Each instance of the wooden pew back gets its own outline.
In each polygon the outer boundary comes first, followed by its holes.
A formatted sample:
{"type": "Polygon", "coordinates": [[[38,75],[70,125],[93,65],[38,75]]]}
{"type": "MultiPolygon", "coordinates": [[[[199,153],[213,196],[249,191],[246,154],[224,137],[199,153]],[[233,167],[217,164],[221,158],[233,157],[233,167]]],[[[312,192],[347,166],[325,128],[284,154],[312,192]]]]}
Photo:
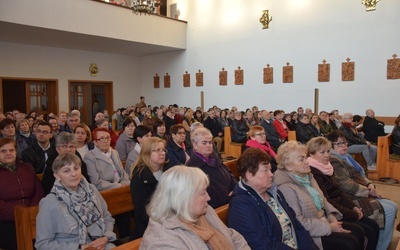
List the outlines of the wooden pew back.
{"type": "Polygon", "coordinates": [[[292,141],[292,140],[296,141],[297,140],[296,131],[289,131],[288,134],[288,141],[292,141]]]}
{"type": "Polygon", "coordinates": [[[224,162],[224,165],[228,167],[228,168],[233,174],[238,181],[240,176],[240,175],[237,169],[237,160],[235,159],[236,160],[232,160],[224,162]]]}
{"type": "Polygon", "coordinates": [[[237,158],[241,155],[242,151],[242,144],[238,143],[232,142],[232,136],[231,127],[228,126],[224,128],[224,150],[226,157],[233,157],[237,158]]]}
{"type": "Polygon", "coordinates": [[[132,211],[134,207],[130,190],[130,186],[123,186],[119,188],[102,191],[100,193],[106,202],[108,207],[108,210],[113,216],[132,211]]]}
{"type": "Polygon", "coordinates": [[[15,222],[16,228],[17,244],[18,250],[32,250],[34,249],[33,245],[33,241],[36,236],[36,216],[39,210],[38,206],[29,207],[25,207],[21,205],[19,205],[14,208],[15,222]]]}
{"type": "Polygon", "coordinates": [[[389,177],[398,180],[400,180],[400,161],[398,160],[391,159],[389,158],[390,154],[390,148],[392,144],[392,141],[391,134],[389,134],[385,136],[379,136],[378,138],[377,151],[377,160],[376,164],[377,166],[378,178],[389,177]]]}
{"type": "Polygon", "coordinates": [[[215,209],[215,213],[216,212],[218,216],[225,225],[227,225],[227,220],[229,204],[225,204],[227,205],[224,205],[215,209]]]}
{"type": "MultiPolygon", "coordinates": [[[[36,237],[36,217],[39,210],[38,206],[29,207],[19,206],[14,207],[14,213],[16,226],[17,244],[18,250],[33,250],[33,241],[36,237]]],[[[99,192],[105,200],[107,204],[108,210],[113,216],[134,210],[129,186],[124,186],[120,188],[103,191],[99,192]]]]}

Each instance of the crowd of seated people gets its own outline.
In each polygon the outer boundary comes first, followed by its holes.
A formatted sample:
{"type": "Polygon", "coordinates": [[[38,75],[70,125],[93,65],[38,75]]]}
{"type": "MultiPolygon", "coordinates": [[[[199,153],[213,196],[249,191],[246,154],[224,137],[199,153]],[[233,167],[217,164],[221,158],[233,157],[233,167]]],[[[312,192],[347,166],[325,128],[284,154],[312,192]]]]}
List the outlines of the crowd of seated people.
{"type": "MultiPolygon", "coordinates": [[[[258,170],[253,169],[243,170],[242,177],[245,182],[239,184],[231,172],[223,163],[223,132],[225,127],[231,128],[233,142],[243,143],[245,152],[251,148],[256,148],[267,154],[268,158],[254,164],[270,164],[273,173],[279,166],[279,160],[277,156],[279,149],[288,139],[288,131],[296,131],[298,142],[305,144],[320,136],[328,136],[333,131],[342,130],[349,145],[348,153],[362,152],[369,165],[369,169],[373,169],[376,159],[376,146],[364,139],[367,135],[371,138],[382,135],[384,124],[376,120],[374,112],[370,109],[366,111],[367,129],[363,129],[365,136],[356,129],[357,121],[351,113],[345,113],[340,117],[336,109],[331,112],[321,111],[318,116],[308,108],[305,113],[301,107],[292,112],[259,110],[256,106],[241,112],[235,107],[226,110],[214,106],[205,112],[199,107],[192,109],[175,105],[155,107],[146,106],[143,99],[135,106],[121,108],[110,118],[116,121],[111,123],[106,117],[106,113],[97,112],[93,118],[95,125],[92,131],[81,119],[79,111],[75,109],[69,113],[62,111],[57,114],[49,114],[45,122],[42,115],[33,112],[28,115],[15,111],[0,115],[0,129],[2,137],[15,141],[17,158],[30,166],[36,174],[43,174],[42,186],[46,195],[52,190],[56,178],[53,169],[54,160],[59,156],[67,154],[75,154],[80,162],[80,174],[88,183],[92,183],[98,191],[130,185],[135,209],[135,231],[129,232],[129,213],[115,218],[120,238],[131,234],[131,239],[142,237],[149,221],[145,208],[164,172],[178,165],[200,168],[207,176],[209,184],[206,189],[211,198],[208,202],[214,209],[230,202],[237,192],[251,188],[256,192],[258,187],[248,181],[255,177],[258,170]],[[355,151],[351,147],[350,141],[358,138],[355,151]],[[137,190],[148,190],[146,196],[137,190]],[[157,144],[151,142],[157,138],[157,144]]],[[[356,209],[366,204],[354,202],[347,206],[355,206],[349,213],[359,216],[356,224],[361,220],[376,220],[381,230],[377,234],[373,222],[368,225],[375,235],[375,241],[371,235],[368,249],[373,249],[372,244],[386,245],[393,232],[393,224],[392,217],[384,218],[377,212],[356,209]],[[383,233],[387,236],[382,240],[383,233]]],[[[352,223],[342,207],[335,207],[343,216],[327,217],[333,232],[346,232],[347,225],[352,223]]],[[[290,206],[292,201],[285,196],[288,190],[277,181],[282,193],[268,197],[276,200],[267,204],[272,210],[285,205],[285,197],[290,206]]],[[[279,242],[298,249],[303,244],[296,236],[301,228],[292,228],[291,236],[279,242]]],[[[318,246],[331,243],[327,235],[314,235],[309,227],[300,220],[301,227],[306,229],[318,246]]],[[[392,134],[394,153],[398,152],[399,142],[395,136],[399,134],[399,117],[392,134]]],[[[349,242],[343,244],[355,249],[361,244],[360,235],[355,234],[349,242]]],[[[277,176],[281,176],[283,169],[290,174],[290,165],[283,166],[277,176]]],[[[321,188],[328,201],[333,200],[332,195],[321,188]]],[[[249,232],[238,230],[250,244],[253,240],[245,238],[249,232]]],[[[1,170],[11,171],[7,165],[0,166],[1,170]]],[[[317,211],[322,203],[315,203],[317,211]]],[[[288,212],[288,217],[292,219],[292,212],[288,212]]],[[[271,230],[270,225],[262,230],[271,230]]]]}

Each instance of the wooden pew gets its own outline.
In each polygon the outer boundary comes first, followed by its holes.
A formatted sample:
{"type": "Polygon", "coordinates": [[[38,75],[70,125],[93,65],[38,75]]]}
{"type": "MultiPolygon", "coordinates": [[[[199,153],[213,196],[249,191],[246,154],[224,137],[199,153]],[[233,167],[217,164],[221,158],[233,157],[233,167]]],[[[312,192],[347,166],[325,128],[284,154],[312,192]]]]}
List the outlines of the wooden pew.
{"type": "Polygon", "coordinates": [[[119,188],[102,191],[100,193],[106,202],[108,207],[108,210],[113,216],[132,211],[134,207],[130,190],[130,186],[128,185],[129,186],[124,186],[119,188]]]}
{"type": "Polygon", "coordinates": [[[43,174],[36,174],[37,177],[41,182],[43,178],[43,174]]]}
{"type": "MultiPolygon", "coordinates": [[[[14,207],[14,212],[16,228],[17,244],[18,250],[34,250],[33,241],[36,236],[36,217],[39,210],[38,206],[29,207],[19,206],[14,207]]],[[[132,211],[134,208],[131,197],[130,188],[129,186],[125,186],[120,188],[108,190],[100,192],[107,204],[109,212],[114,216],[127,212],[132,211]]]]}
{"type": "Polygon", "coordinates": [[[233,174],[237,180],[239,180],[240,174],[238,173],[237,166],[237,160],[235,159],[236,160],[232,160],[224,162],[224,165],[228,167],[228,168],[233,174]]]}
{"type": "Polygon", "coordinates": [[[130,241],[126,243],[116,247],[117,248],[113,248],[113,250],[138,250],[140,247],[140,243],[141,245],[142,238],[138,238],[138,239],[131,241],[130,241]]]}
{"type": "Polygon", "coordinates": [[[389,134],[385,136],[379,136],[378,138],[377,153],[377,161],[376,163],[377,167],[378,179],[384,177],[388,177],[400,180],[400,161],[398,160],[392,159],[391,160],[389,151],[392,144],[391,135],[389,134]]]}
{"type": "Polygon", "coordinates": [[[30,207],[26,207],[19,205],[14,208],[14,212],[16,228],[17,244],[18,250],[32,250],[34,249],[33,245],[33,241],[36,236],[36,217],[40,208],[37,206],[30,207]]]}
{"type": "MultiPolygon", "coordinates": [[[[113,249],[116,250],[138,250],[140,246],[142,239],[143,238],[138,238],[138,239],[126,243],[115,248],[113,249]]],[[[227,219],[229,204],[227,204],[225,205],[215,209],[215,213],[216,212],[218,216],[225,225],[227,225],[227,219]]]]}
{"type": "Polygon", "coordinates": [[[227,220],[229,204],[225,204],[227,205],[224,205],[215,209],[215,213],[216,212],[218,216],[225,225],[227,225],[227,220]]]}
{"type": "Polygon", "coordinates": [[[243,144],[239,143],[232,142],[232,136],[231,127],[228,126],[224,128],[224,150],[226,157],[232,157],[237,158],[241,155],[242,151],[242,146],[244,146],[243,144]]]}
{"type": "Polygon", "coordinates": [[[293,131],[289,131],[288,134],[288,141],[292,141],[292,140],[296,141],[297,139],[296,135],[296,131],[295,130],[293,131]]]}

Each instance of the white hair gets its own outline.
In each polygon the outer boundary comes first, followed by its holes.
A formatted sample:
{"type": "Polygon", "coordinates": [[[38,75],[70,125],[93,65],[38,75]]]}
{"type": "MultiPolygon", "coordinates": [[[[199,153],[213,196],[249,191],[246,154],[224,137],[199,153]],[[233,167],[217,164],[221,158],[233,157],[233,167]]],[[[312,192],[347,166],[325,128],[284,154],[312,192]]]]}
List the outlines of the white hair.
{"type": "Polygon", "coordinates": [[[203,187],[204,184],[209,185],[209,181],[207,175],[200,169],[196,167],[191,167],[180,165],[171,168],[165,172],[163,174],[147,208],[147,213],[152,220],[162,223],[164,220],[173,216],[178,216],[182,221],[193,222],[197,219],[191,215],[190,207],[193,203],[193,198],[196,192],[203,187]]]}
{"type": "Polygon", "coordinates": [[[342,114],[342,119],[348,119],[354,116],[353,115],[351,112],[346,112],[342,114]]]}
{"type": "Polygon", "coordinates": [[[191,140],[192,144],[197,144],[200,140],[202,138],[207,135],[212,137],[212,133],[206,128],[202,127],[195,130],[191,133],[191,140]]]}

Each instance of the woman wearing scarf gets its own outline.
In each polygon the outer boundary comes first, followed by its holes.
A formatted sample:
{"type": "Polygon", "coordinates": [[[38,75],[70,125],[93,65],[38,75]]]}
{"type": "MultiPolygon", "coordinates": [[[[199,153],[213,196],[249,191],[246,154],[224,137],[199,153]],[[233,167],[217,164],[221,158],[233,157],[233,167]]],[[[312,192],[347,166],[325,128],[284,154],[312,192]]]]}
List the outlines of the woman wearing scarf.
{"type": "Polygon", "coordinates": [[[306,230],[308,230],[314,241],[320,249],[364,249],[364,242],[365,236],[361,227],[357,225],[338,221],[342,219],[342,214],[326,200],[311,173],[310,165],[307,160],[307,147],[296,141],[289,141],[280,146],[277,153],[278,169],[274,175],[274,180],[289,205],[294,211],[297,218],[306,230]]]}
{"type": "Polygon", "coordinates": [[[207,250],[211,249],[216,250],[251,250],[243,237],[233,229],[227,228],[225,224],[221,221],[213,209],[206,203],[211,199],[207,192],[207,187],[210,183],[206,174],[197,168],[192,168],[184,166],[175,166],[167,171],[163,174],[147,209],[150,218],[149,223],[143,238],[140,249],[186,249],[207,250]]]}
{"type": "Polygon", "coordinates": [[[207,128],[198,128],[192,132],[191,139],[193,147],[193,154],[187,162],[186,165],[192,167],[198,167],[205,173],[208,175],[210,181],[210,185],[208,186],[207,191],[211,198],[210,203],[210,207],[216,208],[229,203],[233,190],[237,182],[231,171],[225,166],[216,153],[214,153],[213,147],[212,134],[207,128]]]}
{"type": "Polygon", "coordinates": [[[0,219],[0,249],[10,250],[17,249],[16,235],[14,213],[14,207],[18,205],[27,206],[34,206],[38,205],[40,200],[44,197],[44,192],[41,184],[35,173],[31,164],[22,162],[17,156],[17,150],[16,141],[10,138],[0,138],[0,219]]]}
{"type": "Polygon", "coordinates": [[[116,246],[110,242],[114,241],[116,237],[113,231],[114,221],[107,209],[107,204],[94,186],[90,184],[82,177],[81,170],[81,160],[75,155],[68,153],[57,157],[53,163],[52,167],[56,180],[51,192],[39,203],[39,212],[36,219],[36,239],[35,248],[39,250],[59,249],[68,250],[85,249],[89,247],[100,249],[110,249],[116,246]]]}
{"type": "Polygon", "coordinates": [[[245,238],[252,250],[283,249],[287,250],[294,249],[314,250],[319,249],[309,234],[296,218],[294,211],[290,208],[283,195],[277,188],[273,181],[273,174],[269,162],[270,158],[268,154],[262,150],[257,148],[249,148],[238,158],[238,172],[240,173],[241,179],[236,186],[231,200],[229,206],[227,225],[236,230],[245,238]]]}
{"type": "Polygon", "coordinates": [[[311,172],[313,175],[325,197],[328,201],[330,203],[343,214],[343,221],[346,221],[358,224],[362,227],[368,240],[366,249],[370,249],[372,250],[376,249],[377,242],[379,235],[379,225],[373,220],[364,216],[362,208],[355,204],[351,197],[342,191],[335,177],[333,167],[329,161],[330,159],[331,142],[323,137],[314,137],[307,144],[309,157],[307,159],[311,167],[311,172]]]}
{"type": "Polygon", "coordinates": [[[277,168],[277,163],[275,159],[276,158],[276,154],[273,150],[269,143],[266,141],[267,135],[263,127],[258,125],[254,125],[256,126],[251,127],[249,131],[249,138],[247,142],[246,143],[246,147],[253,148],[258,148],[264,151],[269,155],[271,159],[270,164],[271,162],[271,168],[272,172],[275,172],[277,168]]]}
{"type": "Polygon", "coordinates": [[[333,146],[330,162],[334,169],[335,177],[340,184],[340,186],[345,193],[349,194],[357,205],[361,207],[364,215],[376,221],[381,228],[378,240],[377,249],[387,249],[390,243],[393,233],[395,217],[398,209],[396,203],[393,202],[387,199],[382,199],[375,188],[374,184],[367,178],[363,169],[347,152],[347,147],[348,143],[344,133],[338,130],[335,130],[328,134],[327,139],[332,142],[333,146]]]}

